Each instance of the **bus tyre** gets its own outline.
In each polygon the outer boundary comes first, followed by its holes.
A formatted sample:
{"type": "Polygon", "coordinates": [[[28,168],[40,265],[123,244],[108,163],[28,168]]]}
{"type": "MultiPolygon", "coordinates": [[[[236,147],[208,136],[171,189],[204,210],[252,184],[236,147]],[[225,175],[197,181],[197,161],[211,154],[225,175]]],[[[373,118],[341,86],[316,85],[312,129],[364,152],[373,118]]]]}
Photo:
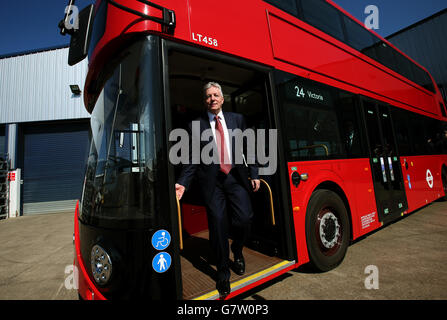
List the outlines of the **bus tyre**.
{"type": "Polygon", "coordinates": [[[336,267],[343,261],[349,244],[350,236],[350,228],[348,214],[343,201],[337,194],[329,190],[325,190],[321,189],[314,192],[311,197],[309,203],[305,222],[307,247],[310,260],[310,265],[315,269],[323,272],[328,271],[336,267]]]}

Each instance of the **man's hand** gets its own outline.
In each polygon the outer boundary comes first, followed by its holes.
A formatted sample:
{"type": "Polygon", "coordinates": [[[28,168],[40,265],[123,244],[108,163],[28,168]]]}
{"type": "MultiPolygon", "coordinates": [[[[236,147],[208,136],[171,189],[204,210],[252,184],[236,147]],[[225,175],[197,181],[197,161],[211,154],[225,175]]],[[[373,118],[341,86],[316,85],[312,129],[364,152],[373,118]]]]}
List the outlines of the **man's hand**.
{"type": "Polygon", "coordinates": [[[176,194],[178,200],[180,201],[185,191],[185,187],[179,184],[175,184],[176,194]]]}
{"type": "Polygon", "coordinates": [[[260,186],[260,180],[256,179],[255,179],[251,180],[251,181],[254,193],[255,192],[257,192],[259,190],[260,186]]]}

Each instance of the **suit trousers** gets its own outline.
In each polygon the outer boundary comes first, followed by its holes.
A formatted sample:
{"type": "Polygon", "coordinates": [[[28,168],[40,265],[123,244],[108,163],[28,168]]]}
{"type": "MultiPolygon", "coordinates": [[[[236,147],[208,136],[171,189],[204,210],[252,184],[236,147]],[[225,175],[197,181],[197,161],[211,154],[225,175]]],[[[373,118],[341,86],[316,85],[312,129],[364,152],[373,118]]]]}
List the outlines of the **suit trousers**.
{"type": "Polygon", "coordinates": [[[230,230],[232,231],[233,241],[231,248],[235,258],[241,257],[243,246],[250,234],[253,214],[249,193],[234,176],[234,169],[227,175],[219,171],[216,183],[216,186],[210,201],[206,206],[211,247],[216,256],[217,280],[230,280],[229,240],[228,242],[230,230]]]}

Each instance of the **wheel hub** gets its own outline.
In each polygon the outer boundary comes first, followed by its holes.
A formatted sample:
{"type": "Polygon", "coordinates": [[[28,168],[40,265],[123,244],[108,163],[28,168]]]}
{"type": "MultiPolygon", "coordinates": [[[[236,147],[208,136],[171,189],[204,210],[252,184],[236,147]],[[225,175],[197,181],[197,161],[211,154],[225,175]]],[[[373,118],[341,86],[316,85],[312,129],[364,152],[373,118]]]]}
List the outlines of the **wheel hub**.
{"type": "Polygon", "coordinates": [[[340,234],[340,225],[338,220],[336,216],[331,212],[326,212],[322,217],[320,221],[319,231],[320,237],[321,242],[326,249],[331,249],[337,244],[340,234]]]}

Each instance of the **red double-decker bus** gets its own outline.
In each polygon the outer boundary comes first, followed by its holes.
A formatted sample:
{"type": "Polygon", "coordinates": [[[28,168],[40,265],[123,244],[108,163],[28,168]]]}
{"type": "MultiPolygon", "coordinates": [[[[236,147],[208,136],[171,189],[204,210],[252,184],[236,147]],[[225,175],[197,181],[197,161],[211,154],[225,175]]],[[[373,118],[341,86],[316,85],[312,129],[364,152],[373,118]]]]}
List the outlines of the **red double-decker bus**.
{"type": "Polygon", "coordinates": [[[251,238],[244,252],[247,268],[245,276],[232,275],[229,299],[306,263],[321,271],[333,269],[341,263],[351,242],[447,195],[447,126],[446,107],[435,83],[427,70],[329,0],[257,0],[235,1],[169,0],[152,2],[141,0],[99,0],[79,13],[79,29],[71,29],[61,21],[61,31],[72,35],[69,63],[73,65],[88,56],[89,68],[84,90],[85,107],[91,114],[92,140],[82,197],[75,214],[75,262],[78,272],[79,294],[82,299],[129,299],[137,297],[156,299],[219,299],[213,278],[215,270],[209,249],[206,211],[194,187],[178,203],[174,186],[181,167],[169,161],[169,150],[176,141],[169,141],[172,130],[185,127],[203,108],[201,88],[208,81],[220,82],[225,94],[225,110],[244,114],[249,128],[277,131],[276,171],[262,177],[262,189],[253,198],[254,216],[251,238]]]}

